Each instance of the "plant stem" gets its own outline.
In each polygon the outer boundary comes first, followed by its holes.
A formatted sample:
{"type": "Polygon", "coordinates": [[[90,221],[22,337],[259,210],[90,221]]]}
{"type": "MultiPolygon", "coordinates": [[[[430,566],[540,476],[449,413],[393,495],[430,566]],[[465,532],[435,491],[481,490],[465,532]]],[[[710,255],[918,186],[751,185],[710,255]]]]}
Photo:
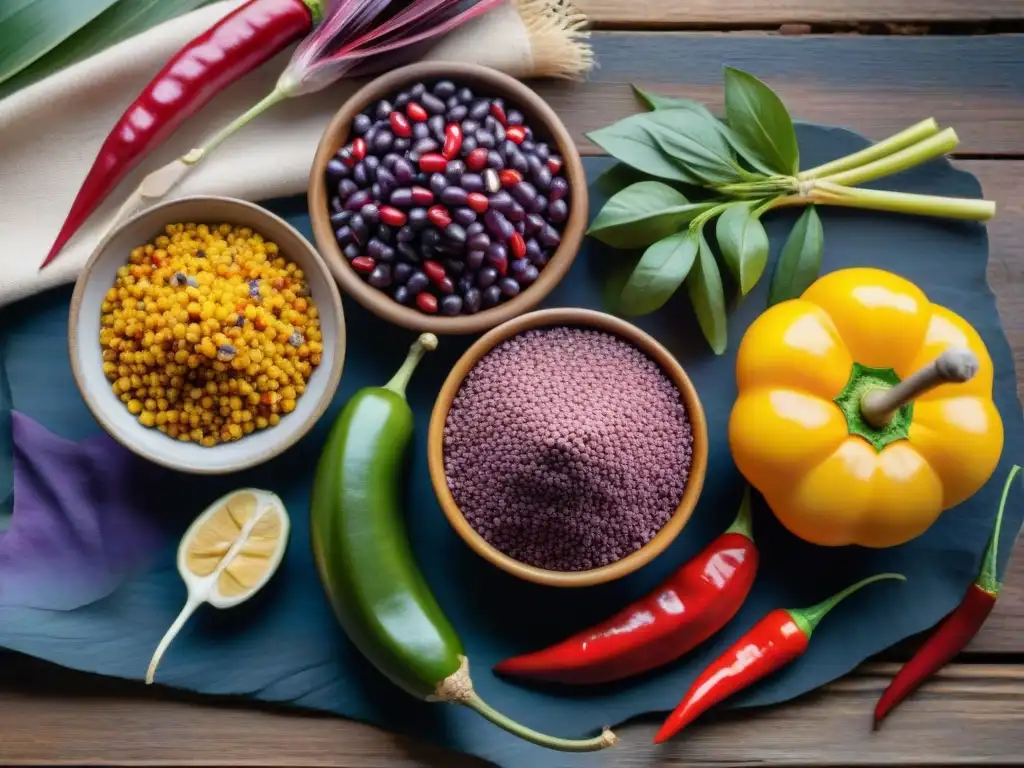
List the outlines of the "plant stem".
{"type": "Polygon", "coordinates": [[[608,729],[603,729],[600,736],[589,739],[573,740],[560,738],[541,733],[522,725],[492,708],[474,692],[467,699],[459,702],[473,710],[492,723],[514,735],[535,744],[552,749],[568,752],[589,752],[603,749],[615,744],[619,739],[608,729]]]}
{"type": "Polygon", "coordinates": [[[951,128],[947,128],[941,132],[903,149],[867,164],[838,173],[820,178],[834,183],[850,186],[894,174],[951,151],[958,145],[957,133],[951,128]]]}
{"type": "Polygon", "coordinates": [[[413,373],[425,352],[435,350],[438,344],[438,338],[433,333],[424,333],[412,344],[405,360],[402,365],[384,387],[404,398],[407,386],[413,373]]]}
{"type": "Polygon", "coordinates": [[[252,107],[218,132],[202,146],[191,150],[180,159],[187,165],[194,165],[198,163],[210,152],[253,119],[277,104],[293,95],[291,91],[277,87],[252,107]]]}
{"type": "Polygon", "coordinates": [[[734,205],[742,204],[745,200],[732,200],[734,201],[725,202],[707,210],[694,218],[690,223],[689,228],[691,231],[700,230],[706,222],[723,212],[734,205]]]}
{"type": "Polygon", "coordinates": [[[744,536],[753,541],[752,526],[751,501],[751,492],[749,484],[745,489],[737,515],[732,524],[726,529],[725,533],[736,533],[744,536]]]}
{"type": "Polygon", "coordinates": [[[864,165],[887,156],[906,147],[910,146],[937,133],[940,129],[934,118],[928,118],[882,141],[876,143],[860,151],[801,172],[796,177],[802,181],[824,177],[864,165]]]}
{"type": "Polygon", "coordinates": [[[997,562],[1001,526],[1005,505],[1014,480],[1021,467],[1015,464],[1011,469],[1004,486],[993,530],[988,543],[981,570],[978,577],[975,581],[976,586],[994,596],[998,596],[1000,589],[1000,584],[998,579],[997,562]]]}
{"type": "Polygon", "coordinates": [[[996,203],[982,199],[948,197],[846,187],[822,180],[816,182],[808,197],[803,198],[805,203],[817,203],[847,207],[978,221],[985,221],[992,218],[996,211],[996,203]]]}
{"type": "Polygon", "coordinates": [[[803,633],[809,638],[824,617],[841,602],[867,585],[882,580],[893,580],[906,581],[906,577],[898,573],[881,573],[861,580],[849,586],[827,599],[811,607],[802,609],[786,609],[803,633]]]}

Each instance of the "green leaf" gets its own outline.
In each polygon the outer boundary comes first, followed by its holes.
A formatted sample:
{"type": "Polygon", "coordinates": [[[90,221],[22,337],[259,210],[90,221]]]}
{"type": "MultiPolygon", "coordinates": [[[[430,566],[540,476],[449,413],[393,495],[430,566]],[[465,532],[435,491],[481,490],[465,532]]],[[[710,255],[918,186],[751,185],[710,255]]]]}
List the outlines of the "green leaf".
{"type": "Polygon", "coordinates": [[[720,272],[713,253],[702,232],[698,232],[699,242],[699,251],[695,269],[691,269],[686,281],[688,292],[700,327],[715,354],[721,355],[727,347],[727,320],[725,296],[720,272]]]}
{"type": "Polygon", "coordinates": [[[714,203],[690,203],[684,195],[672,187],[657,181],[643,181],[631,185],[611,197],[598,214],[587,233],[607,244],[617,248],[630,248],[644,246],[668,236],[697,215],[714,206],[714,203]]]}
{"type": "Polygon", "coordinates": [[[646,112],[625,118],[604,128],[588,133],[587,137],[610,155],[629,166],[650,175],[669,180],[700,186],[700,179],[689,173],[663,151],[648,129],[649,121],[646,112]]]}
{"type": "Polygon", "coordinates": [[[4,0],[0,10],[0,82],[4,82],[46,54],[113,5],[116,0],[4,0]]]}
{"type": "Polygon", "coordinates": [[[647,175],[621,162],[616,162],[597,177],[593,183],[594,187],[605,195],[610,196],[630,185],[647,179],[647,175]]]}
{"type": "Polygon", "coordinates": [[[166,21],[194,10],[216,0],[116,0],[112,5],[49,52],[25,68],[0,87],[0,98],[16,91],[97,53],[166,21]]]}
{"type": "Polygon", "coordinates": [[[821,266],[823,250],[823,230],[821,222],[814,205],[809,205],[794,225],[787,239],[775,268],[769,290],[768,305],[771,306],[782,301],[798,297],[817,279],[821,266]]]}
{"type": "Polygon", "coordinates": [[[631,274],[621,293],[619,308],[622,313],[634,316],[648,314],[662,307],[684,281],[692,266],[698,250],[698,236],[687,230],[669,236],[649,246],[631,274]]]}
{"type": "Polygon", "coordinates": [[[751,202],[734,205],[721,214],[717,221],[716,230],[716,237],[725,262],[740,288],[741,294],[746,296],[760,278],[766,265],[769,249],[769,242],[767,234],[759,219],[753,211],[762,201],[751,202]]]}
{"type": "Polygon", "coordinates": [[[670,97],[646,91],[632,84],[633,90],[642,101],[653,110],[680,109],[688,110],[709,120],[717,122],[717,118],[705,105],[695,100],[682,97],[670,97]]]}
{"type": "Polygon", "coordinates": [[[727,122],[732,131],[738,136],[776,173],[795,176],[799,170],[799,151],[792,120],[784,104],[770,88],[758,79],[738,69],[725,67],[725,101],[727,122]]]}

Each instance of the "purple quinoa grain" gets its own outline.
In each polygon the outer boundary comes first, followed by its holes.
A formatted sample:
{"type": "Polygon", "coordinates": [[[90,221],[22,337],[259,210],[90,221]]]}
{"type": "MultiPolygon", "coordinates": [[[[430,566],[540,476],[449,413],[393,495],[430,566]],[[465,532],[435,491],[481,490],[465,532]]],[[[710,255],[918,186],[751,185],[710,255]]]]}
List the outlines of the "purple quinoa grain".
{"type": "Polygon", "coordinates": [[[632,344],[605,332],[563,327],[524,332],[493,348],[468,374],[454,400],[445,426],[444,461],[447,480],[455,501],[471,526],[496,548],[518,561],[553,570],[576,571],[607,565],[641,548],[666,524],[682,499],[692,460],[692,428],[678,392],[661,368],[632,344]]]}

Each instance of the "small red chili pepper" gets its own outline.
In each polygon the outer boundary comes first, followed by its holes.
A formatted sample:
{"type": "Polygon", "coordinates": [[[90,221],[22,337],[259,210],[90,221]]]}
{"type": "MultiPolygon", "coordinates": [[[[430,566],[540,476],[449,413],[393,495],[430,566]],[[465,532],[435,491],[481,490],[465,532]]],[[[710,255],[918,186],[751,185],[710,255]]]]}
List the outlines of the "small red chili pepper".
{"type": "Polygon", "coordinates": [[[434,225],[440,229],[445,229],[452,221],[451,217],[447,209],[443,206],[437,205],[428,209],[428,218],[434,225]]]}
{"type": "Polygon", "coordinates": [[[432,282],[439,283],[446,277],[446,273],[444,267],[439,263],[433,260],[425,260],[423,263],[423,271],[432,282]]]}
{"type": "Polygon", "coordinates": [[[189,118],[198,112],[225,88],[264,63],[309,32],[320,15],[321,2],[317,0],[249,0],[181,48],[149,83],[120,117],[101,147],[49,252],[39,268],[47,266],[121,180],[189,118]]]}
{"type": "Polygon", "coordinates": [[[468,168],[475,171],[483,169],[485,166],[487,161],[488,153],[487,148],[479,147],[469,153],[466,158],[466,164],[468,168]]]}
{"type": "Polygon", "coordinates": [[[409,102],[406,107],[406,113],[410,119],[416,122],[425,122],[428,118],[428,114],[422,106],[415,102],[409,102]]]}
{"type": "Polygon", "coordinates": [[[546,164],[552,174],[557,174],[561,171],[563,164],[561,157],[556,155],[551,155],[546,164]]]}
{"type": "Polygon", "coordinates": [[[489,199],[483,193],[475,192],[469,194],[467,197],[467,205],[473,210],[478,213],[483,213],[489,208],[489,199]]]}
{"type": "Polygon", "coordinates": [[[411,195],[413,204],[420,206],[428,206],[434,201],[434,193],[429,189],[415,186],[411,188],[411,195]]]}
{"type": "Polygon", "coordinates": [[[805,609],[778,609],[771,611],[712,663],[693,683],[682,701],[666,720],[655,736],[654,743],[664,742],[713,706],[790,663],[802,655],[808,646],[811,635],[823,618],[840,602],[870,583],[886,579],[906,580],[902,574],[882,573],[863,579],[820,603],[805,609]]]}
{"type": "Polygon", "coordinates": [[[406,213],[392,206],[381,206],[379,209],[379,216],[382,222],[390,226],[400,227],[406,223],[408,217],[406,213]]]}
{"type": "Polygon", "coordinates": [[[596,684],[618,680],[645,672],[676,660],[719,631],[735,614],[748,596],[758,568],[759,556],[751,536],[750,498],[748,487],[736,518],[728,529],[647,595],[622,609],[604,621],[545,649],[503,661],[494,668],[497,672],[547,681],[576,684],[596,684]]]}
{"type": "Polygon", "coordinates": [[[419,166],[421,171],[428,173],[443,172],[447,165],[447,160],[443,155],[435,153],[429,153],[421,156],[419,160],[419,166]]]}
{"type": "Polygon", "coordinates": [[[437,311],[438,303],[437,298],[433,295],[424,291],[418,294],[416,298],[417,306],[423,311],[429,313],[434,313],[437,311]]]}
{"type": "Polygon", "coordinates": [[[508,187],[512,186],[522,181],[522,175],[516,170],[507,168],[500,171],[499,176],[502,185],[508,187]]]}
{"type": "Polygon", "coordinates": [[[413,134],[407,117],[400,112],[394,111],[389,114],[389,123],[393,133],[399,137],[408,138],[413,134]]]}
{"type": "Polygon", "coordinates": [[[446,159],[450,160],[456,157],[461,147],[463,138],[462,126],[459,123],[453,122],[447,125],[445,131],[445,138],[442,150],[442,154],[446,159]]]}
{"type": "Polygon", "coordinates": [[[490,105],[490,114],[503,126],[507,126],[507,117],[505,111],[501,105],[501,104],[495,102],[490,105]]]}
{"type": "Polygon", "coordinates": [[[352,267],[357,271],[366,274],[373,272],[376,265],[375,261],[372,257],[366,256],[359,256],[351,260],[352,267]]]}
{"type": "Polygon", "coordinates": [[[506,137],[513,142],[520,145],[525,139],[526,136],[524,127],[520,125],[515,125],[507,128],[506,133],[506,137]]]}
{"type": "Polygon", "coordinates": [[[960,604],[949,614],[909,661],[900,669],[881,696],[874,711],[874,724],[877,729],[881,721],[925,680],[941,668],[960,652],[975,635],[990,614],[998,597],[1001,586],[998,580],[997,562],[1001,523],[1005,506],[1013,480],[1021,468],[1015,465],[1011,470],[1004,486],[993,529],[978,576],[968,588],[960,604]]]}
{"type": "Polygon", "coordinates": [[[514,232],[508,241],[511,252],[516,259],[524,258],[526,254],[526,244],[522,235],[518,232],[514,232]]]}

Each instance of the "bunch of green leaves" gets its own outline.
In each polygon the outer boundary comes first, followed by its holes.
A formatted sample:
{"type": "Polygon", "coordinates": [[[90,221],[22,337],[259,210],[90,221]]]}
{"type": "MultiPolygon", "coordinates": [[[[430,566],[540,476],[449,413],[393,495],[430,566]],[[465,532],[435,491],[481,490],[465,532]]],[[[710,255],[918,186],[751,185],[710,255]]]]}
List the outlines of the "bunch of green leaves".
{"type": "Polygon", "coordinates": [[[62,69],[168,20],[191,11],[215,0],[3,0],[0,4],[0,99],[62,69]]]}
{"type": "Polygon", "coordinates": [[[770,242],[760,218],[773,207],[807,205],[784,244],[770,283],[769,304],[798,296],[819,276],[824,240],[816,203],[976,219],[990,218],[995,208],[990,202],[855,189],[856,184],[894,173],[948,151],[957,143],[951,128],[941,132],[933,120],[927,120],[865,150],[801,173],[799,148],[793,122],[782,100],[765,84],[746,72],[726,67],[724,77],[725,117],[721,120],[696,101],[634,90],[651,111],[633,115],[587,135],[602,149],[641,176],[612,196],[596,217],[587,233],[616,249],[646,249],[619,292],[615,309],[625,315],[643,315],[661,308],[684,282],[702,331],[717,355],[727,347],[727,298],[718,259],[709,243],[711,222],[717,219],[712,233],[722,260],[741,297],[750,292],[766,269],[770,242]]]}

